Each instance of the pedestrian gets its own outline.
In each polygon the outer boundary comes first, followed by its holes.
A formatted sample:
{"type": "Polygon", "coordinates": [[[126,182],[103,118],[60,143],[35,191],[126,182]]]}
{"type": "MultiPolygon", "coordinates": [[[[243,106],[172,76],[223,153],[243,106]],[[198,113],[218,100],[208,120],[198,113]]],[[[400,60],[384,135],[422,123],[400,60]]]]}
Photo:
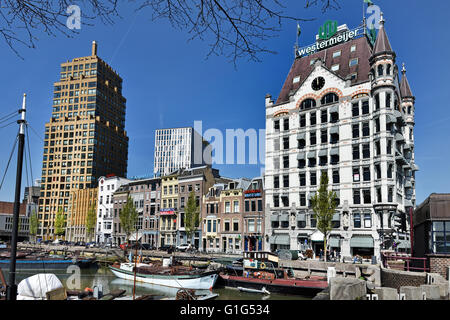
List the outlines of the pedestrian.
{"type": "Polygon", "coordinates": [[[320,248],[319,257],[320,260],[324,259],[323,258],[323,252],[322,248],[320,248]]]}

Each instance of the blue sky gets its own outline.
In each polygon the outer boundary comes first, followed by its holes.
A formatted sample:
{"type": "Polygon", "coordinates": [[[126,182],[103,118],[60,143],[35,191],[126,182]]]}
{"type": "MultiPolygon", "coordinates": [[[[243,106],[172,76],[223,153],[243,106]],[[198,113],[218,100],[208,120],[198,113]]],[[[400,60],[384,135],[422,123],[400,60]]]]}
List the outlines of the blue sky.
{"type": "MultiPolygon", "coordinates": [[[[151,174],[153,169],[154,129],[166,127],[193,126],[195,120],[203,120],[203,129],[216,128],[225,133],[226,129],[261,129],[265,127],[264,98],[267,92],[276,98],[292,63],[296,29],[295,22],[284,22],[280,35],[264,44],[278,53],[261,55],[262,62],[239,61],[236,68],[224,57],[212,56],[207,59],[208,43],[199,40],[187,41],[190,37],[188,33],[173,28],[164,20],[151,21],[150,12],[144,11],[137,14],[129,7],[122,5],[121,18],[113,25],[103,25],[98,21],[92,26],[83,25],[80,33],[69,39],[63,35],[49,36],[39,33],[36,50],[17,46],[24,59],[19,58],[0,40],[0,58],[3,76],[0,88],[1,101],[0,118],[20,106],[23,92],[28,94],[28,108],[27,119],[40,136],[44,136],[44,124],[50,119],[53,83],[58,80],[60,63],[75,57],[90,55],[92,39],[99,43],[98,55],[113,67],[124,79],[123,94],[127,99],[126,129],[130,138],[128,176],[151,174]]],[[[422,202],[431,192],[450,192],[450,145],[450,114],[447,110],[450,93],[448,86],[448,53],[450,49],[447,30],[450,5],[448,1],[436,1],[426,4],[419,0],[399,1],[378,0],[374,3],[380,5],[385,15],[387,32],[392,45],[397,54],[397,64],[406,63],[409,81],[416,98],[415,157],[420,169],[416,176],[417,203],[422,202]]],[[[302,23],[301,46],[313,43],[319,26],[327,19],[334,19],[351,27],[359,25],[362,19],[362,0],[341,0],[341,9],[329,11],[323,15],[319,8],[304,9],[305,0],[288,6],[288,14],[306,18],[318,18],[314,21],[302,23]]],[[[17,130],[15,125],[0,129],[0,149],[0,173],[2,177],[17,130]]],[[[222,175],[230,177],[252,177],[260,175],[261,165],[218,165],[222,175]]],[[[30,139],[34,178],[40,177],[43,141],[30,130],[30,139]]],[[[0,200],[14,201],[15,165],[13,161],[0,192],[0,200]]]]}

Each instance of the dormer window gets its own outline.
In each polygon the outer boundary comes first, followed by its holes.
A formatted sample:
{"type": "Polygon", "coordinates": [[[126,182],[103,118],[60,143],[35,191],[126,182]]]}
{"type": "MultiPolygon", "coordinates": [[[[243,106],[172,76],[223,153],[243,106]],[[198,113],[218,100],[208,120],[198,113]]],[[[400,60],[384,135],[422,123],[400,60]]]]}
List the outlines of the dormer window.
{"type": "Polygon", "coordinates": [[[336,58],[341,56],[341,51],[340,50],[333,53],[333,58],[336,58]]]}
{"type": "Polygon", "coordinates": [[[300,81],[300,76],[296,76],[293,80],[293,84],[301,82],[300,81]]]}
{"type": "Polygon", "coordinates": [[[339,70],[340,66],[339,64],[335,64],[337,65],[333,65],[331,68],[332,71],[335,72],[339,70]]]}
{"type": "Polygon", "coordinates": [[[350,67],[358,65],[358,58],[354,58],[356,59],[351,59],[349,63],[349,65],[350,67]]]}
{"type": "Polygon", "coordinates": [[[350,52],[355,52],[356,50],[356,45],[352,45],[351,48],[350,52]]]}

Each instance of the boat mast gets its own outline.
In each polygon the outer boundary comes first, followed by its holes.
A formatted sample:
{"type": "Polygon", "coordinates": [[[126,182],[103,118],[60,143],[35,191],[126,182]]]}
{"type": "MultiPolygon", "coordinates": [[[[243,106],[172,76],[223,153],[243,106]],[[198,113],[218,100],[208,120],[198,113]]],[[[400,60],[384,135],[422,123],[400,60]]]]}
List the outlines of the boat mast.
{"type": "Polygon", "coordinates": [[[17,285],[15,284],[16,268],[16,258],[17,250],[18,230],[19,219],[20,203],[21,185],[22,175],[23,157],[24,145],[25,127],[26,101],[26,94],[23,94],[23,100],[22,109],[19,110],[19,114],[21,114],[21,119],[16,122],[20,125],[20,128],[18,138],[19,142],[18,146],[17,169],[16,174],[16,178],[15,199],[13,213],[13,222],[11,244],[10,261],[9,280],[9,284],[7,287],[7,300],[16,300],[17,296],[17,285]]]}
{"type": "Polygon", "coordinates": [[[135,255],[134,260],[135,258],[134,276],[133,294],[133,300],[135,300],[136,282],[137,264],[137,246],[138,232],[138,228],[136,228],[135,249],[135,255]]]}

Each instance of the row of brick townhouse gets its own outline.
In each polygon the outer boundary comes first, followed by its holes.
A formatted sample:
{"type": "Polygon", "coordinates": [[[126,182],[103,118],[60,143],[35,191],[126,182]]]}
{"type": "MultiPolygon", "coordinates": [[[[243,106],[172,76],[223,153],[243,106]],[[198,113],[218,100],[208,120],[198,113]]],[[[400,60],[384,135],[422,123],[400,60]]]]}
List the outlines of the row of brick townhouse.
{"type": "Polygon", "coordinates": [[[97,222],[95,240],[99,243],[108,243],[119,245],[127,241],[120,219],[120,213],[130,197],[138,213],[135,233],[131,234],[130,240],[136,239],[155,248],[180,245],[190,243],[201,251],[217,252],[240,253],[244,250],[262,250],[264,237],[264,185],[261,177],[250,180],[245,178],[235,179],[220,177],[218,170],[207,166],[201,166],[188,169],[179,169],[165,176],[136,180],[131,180],[115,176],[100,177],[99,181],[97,205],[97,222]],[[191,191],[194,193],[196,202],[199,207],[199,216],[198,225],[189,237],[186,230],[185,211],[191,191]]]}

